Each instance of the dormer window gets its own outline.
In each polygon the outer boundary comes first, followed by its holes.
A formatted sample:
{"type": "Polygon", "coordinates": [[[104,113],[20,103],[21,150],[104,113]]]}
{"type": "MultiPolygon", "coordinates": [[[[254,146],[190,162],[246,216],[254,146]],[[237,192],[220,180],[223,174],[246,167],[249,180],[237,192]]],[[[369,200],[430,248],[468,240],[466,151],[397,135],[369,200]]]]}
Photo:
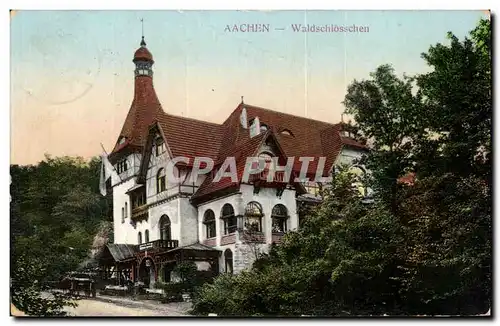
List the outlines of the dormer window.
{"type": "Polygon", "coordinates": [[[126,137],[123,137],[123,136],[119,138],[118,143],[120,145],[124,144],[126,140],[126,137]]]}
{"type": "Polygon", "coordinates": [[[117,163],[117,173],[120,174],[128,170],[128,163],[126,159],[123,160],[117,163]]]}
{"type": "Polygon", "coordinates": [[[260,127],[260,131],[263,132],[267,131],[268,130],[268,126],[265,124],[261,123],[260,127]]]}
{"type": "Polygon", "coordinates": [[[293,136],[292,132],[291,131],[287,129],[284,129],[280,132],[282,135],[293,136]]]}
{"type": "Polygon", "coordinates": [[[162,154],[166,151],[166,145],[162,138],[161,137],[157,137],[155,142],[156,146],[156,156],[160,156],[162,154]]]}

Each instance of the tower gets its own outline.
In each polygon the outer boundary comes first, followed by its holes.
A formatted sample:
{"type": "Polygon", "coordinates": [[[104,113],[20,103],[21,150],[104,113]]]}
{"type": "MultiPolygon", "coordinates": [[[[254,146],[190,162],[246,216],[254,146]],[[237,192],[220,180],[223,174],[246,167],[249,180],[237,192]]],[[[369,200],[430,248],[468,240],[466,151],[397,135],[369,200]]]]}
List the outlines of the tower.
{"type": "Polygon", "coordinates": [[[152,66],[154,62],[152,55],[146,47],[146,43],[143,36],[140,44],[140,48],[136,50],[133,61],[136,67],[135,72],[135,77],[143,76],[147,76],[152,77],[153,75],[152,66]]]}
{"type": "Polygon", "coordinates": [[[110,156],[110,160],[113,164],[122,157],[131,153],[141,153],[145,142],[149,126],[160,116],[164,114],[159,100],[153,86],[153,72],[152,67],[154,63],[153,56],[146,46],[144,35],[142,35],[140,46],[135,52],[132,60],[135,65],[134,97],[130,108],[117,141],[110,156]]]}

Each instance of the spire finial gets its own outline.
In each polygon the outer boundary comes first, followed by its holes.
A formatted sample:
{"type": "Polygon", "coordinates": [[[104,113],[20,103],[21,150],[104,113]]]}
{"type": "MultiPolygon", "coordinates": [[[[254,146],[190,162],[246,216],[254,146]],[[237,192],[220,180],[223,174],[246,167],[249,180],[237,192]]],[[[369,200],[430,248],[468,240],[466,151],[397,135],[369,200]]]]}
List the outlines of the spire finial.
{"type": "Polygon", "coordinates": [[[343,112],[341,115],[341,123],[344,123],[344,118],[343,120],[344,114],[343,112]]]}
{"type": "Polygon", "coordinates": [[[146,45],[146,43],[144,39],[144,22],[142,17],[140,20],[141,21],[142,33],[142,37],[140,45],[143,47],[147,46],[146,45]]]}
{"type": "Polygon", "coordinates": [[[244,96],[241,96],[241,103],[244,104],[244,96]]]}

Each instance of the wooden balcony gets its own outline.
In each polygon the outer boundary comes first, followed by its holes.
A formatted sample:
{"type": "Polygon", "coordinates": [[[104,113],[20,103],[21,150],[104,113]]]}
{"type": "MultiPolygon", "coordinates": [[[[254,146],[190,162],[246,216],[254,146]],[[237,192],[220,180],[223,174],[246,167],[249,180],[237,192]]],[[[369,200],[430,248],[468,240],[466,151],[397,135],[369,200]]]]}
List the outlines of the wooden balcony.
{"type": "Polygon", "coordinates": [[[154,240],[156,241],[152,241],[138,245],[139,251],[152,250],[168,250],[173,249],[178,247],[178,240],[154,240]]]}
{"type": "Polygon", "coordinates": [[[131,215],[131,219],[134,220],[148,219],[148,205],[143,205],[132,209],[131,215]]]}

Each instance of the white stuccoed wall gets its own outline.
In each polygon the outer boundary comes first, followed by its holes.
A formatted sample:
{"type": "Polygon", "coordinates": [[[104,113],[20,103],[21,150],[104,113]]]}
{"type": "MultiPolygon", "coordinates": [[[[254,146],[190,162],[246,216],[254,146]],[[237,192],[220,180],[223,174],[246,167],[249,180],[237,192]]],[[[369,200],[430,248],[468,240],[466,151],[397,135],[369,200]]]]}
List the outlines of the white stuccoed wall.
{"type": "Polygon", "coordinates": [[[179,246],[189,245],[198,242],[199,237],[198,234],[198,212],[196,208],[189,202],[189,198],[178,198],[179,206],[178,210],[180,219],[180,229],[181,233],[179,238],[179,246]]]}
{"type": "Polygon", "coordinates": [[[134,231],[134,229],[130,223],[130,216],[131,210],[130,205],[130,201],[129,197],[125,192],[132,187],[135,183],[134,179],[130,179],[123,183],[113,186],[113,215],[114,237],[114,244],[124,243],[128,243],[128,234],[134,231]],[[122,221],[122,209],[125,205],[125,202],[128,202],[128,206],[129,210],[126,218],[123,224],[122,221]]]}

